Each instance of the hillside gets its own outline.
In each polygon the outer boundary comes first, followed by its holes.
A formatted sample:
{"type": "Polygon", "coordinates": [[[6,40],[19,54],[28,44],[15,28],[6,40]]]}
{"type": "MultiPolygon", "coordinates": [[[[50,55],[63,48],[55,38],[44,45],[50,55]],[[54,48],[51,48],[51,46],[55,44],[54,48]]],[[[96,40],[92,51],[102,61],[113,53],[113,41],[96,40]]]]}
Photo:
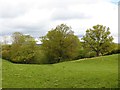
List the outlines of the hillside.
{"type": "Polygon", "coordinates": [[[34,65],[36,64],[17,64],[11,63],[5,60],[3,60],[2,68],[3,80],[2,78],[3,82],[2,81],[3,88],[113,88],[117,87],[118,83],[118,54],[114,54],[116,55],[105,56],[94,58],[77,60],[75,61],[64,62],[56,64],[34,65]]]}
{"type": "Polygon", "coordinates": [[[2,88],[2,60],[0,58],[0,88],[2,88]]]}

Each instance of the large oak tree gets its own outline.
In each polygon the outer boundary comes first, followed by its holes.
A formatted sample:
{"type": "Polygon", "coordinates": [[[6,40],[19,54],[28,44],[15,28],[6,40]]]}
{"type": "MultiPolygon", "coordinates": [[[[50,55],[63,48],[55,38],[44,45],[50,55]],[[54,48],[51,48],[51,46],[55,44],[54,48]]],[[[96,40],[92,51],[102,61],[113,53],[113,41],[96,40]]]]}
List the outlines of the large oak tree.
{"type": "Polygon", "coordinates": [[[113,38],[114,37],[110,36],[110,28],[102,25],[94,25],[92,29],[88,29],[86,30],[86,34],[84,35],[82,39],[84,43],[85,48],[89,48],[94,51],[96,52],[96,56],[99,56],[100,54],[103,55],[111,51],[112,51],[113,47],[113,38]]]}
{"type": "Polygon", "coordinates": [[[46,54],[49,58],[49,63],[54,63],[59,62],[63,60],[70,59],[72,59],[77,56],[78,47],[79,45],[79,41],[78,37],[74,35],[74,33],[71,29],[71,27],[69,27],[65,24],[60,24],[62,25],[58,25],[56,28],[49,31],[46,36],[43,36],[41,41],[42,43],[42,48],[45,52],[46,50],[46,54]]]}

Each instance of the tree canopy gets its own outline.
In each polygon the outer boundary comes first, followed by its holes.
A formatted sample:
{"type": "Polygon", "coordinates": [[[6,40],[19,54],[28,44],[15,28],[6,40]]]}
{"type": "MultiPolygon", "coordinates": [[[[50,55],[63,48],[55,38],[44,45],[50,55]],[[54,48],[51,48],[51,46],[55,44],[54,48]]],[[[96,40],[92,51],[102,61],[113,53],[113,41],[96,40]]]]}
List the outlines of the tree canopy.
{"type": "Polygon", "coordinates": [[[19,32],[15,32],[14,34],[13,32],[12,39],[13,37],[13,42],[11,48],[11,61],[16,62],[25,63],[29,63],[33,60],[34,60],[35,49],[36,45],[35,41],[33,37],[29,35],[23,35],[23,34],[19,32]]]}
{"type": "Polygon", "coordinates": [[[82,39],[84,43],[84,45],[86,48],[90,48],[91,50],[95,51],[97,56],[99,56],[101,53],[102,55],[109,52],[113,49],[113,38],[114,37],[110,36],[110,28],[102,25],[94,25],[92,29],[88,29],[86,30],[86,34],[84,35],[82,39]]]}
{"type": "Polygon", "coordinates": [[[2,47],[2,51],[1,53],[2,58],[3,58],[16,63],[34,63],[39,64],[52,63],[56,63],[68,60],[75,60],[83,58],[89,58],[101,55],[107,55],[115,53],[119,53],[120,51],[117,44],[115,43],[113,43],[113,38],[110,34],[110,28],[102,25],[96,25],[91,28],[86,30],[86,33],[82,38],[83,41],[79,40],[79,38],[75,35],[74,34],[71,27],[66,25],[67,24],[62,24],[58,25],[49,31],[48,32],[45,36],[40,37],[42,44],[38,45],[37,44],[35,40],[35,38],[30,35],[26,35],[20,32],[14,32],[11,37],[12,37],[12,44],[7,44],[8,42],[6,37],[5,36],[3,45],[1,42],[2,47]]]}
{"type": "Polygon", "coordinates": [[[71,27],[69,27],[65,24],[60,24],[62,25],[58,25],[56,28],[49,31],[46,36],[43,36],[41,41],[42,43],[42,49],[46,51],[47,56],[48,56],[51,63],[55,63],[66,59],[70,59],[74,58],[77,54],[78,47],[79,45],[79,41],[78,37],[74,35],[74,33],[71,29],[71,27]]]}

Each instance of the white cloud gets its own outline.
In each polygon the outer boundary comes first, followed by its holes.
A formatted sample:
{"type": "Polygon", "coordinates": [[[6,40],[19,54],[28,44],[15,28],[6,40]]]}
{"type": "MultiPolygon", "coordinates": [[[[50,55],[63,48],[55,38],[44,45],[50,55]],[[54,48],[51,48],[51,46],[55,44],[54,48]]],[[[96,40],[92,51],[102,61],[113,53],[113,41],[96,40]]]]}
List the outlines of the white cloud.
{"type": "Polygon", "coordinates": [[[111,33],[114,37],[115,38],[115,42],[117,42],[118,32],[118,6],[113,3],[111,3],[111,0],[0,0],[0,30],[2,30],[2,34],[5,35],[9,35],[14,32],[16,31],[20,31],[20,32],[32,34],[35,37],[41,36],[46,34],[48,30],[55,27],[57,25],[63,23],[68,24],[66,25],[71,26],[77,36],[78,35],[82,36],[85,32],[87,28],[92,28],[93,25],[100,24],[110,27],[111,31],[111,33]]]}

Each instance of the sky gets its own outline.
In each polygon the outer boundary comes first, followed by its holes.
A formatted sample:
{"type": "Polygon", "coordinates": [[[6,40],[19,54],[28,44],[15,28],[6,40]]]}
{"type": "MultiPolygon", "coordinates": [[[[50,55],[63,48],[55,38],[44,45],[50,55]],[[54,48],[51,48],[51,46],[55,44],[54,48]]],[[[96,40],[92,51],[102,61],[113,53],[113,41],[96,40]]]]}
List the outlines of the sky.
{"type": "Polygon", "coordinates": [[[7,38],[9,42],[11,40],[11,36],[13,32],[21,32],[24,34],[29,34],[33,36],[37,41],[39,37],[46,35],[48,31],[63,23],[67,25],[72,27],[72,31],[73,30],[75,35],[79,36],[81,38],[84,34],[85,36],[85,31],[95,25],[100,24],[111,28],[110,29],[111,34],[114,38],[114,42],[118,42],[118,1],[120,0],[0,0],[0,40],[3,41],[4,37],[8,37],[7,38]]]}

